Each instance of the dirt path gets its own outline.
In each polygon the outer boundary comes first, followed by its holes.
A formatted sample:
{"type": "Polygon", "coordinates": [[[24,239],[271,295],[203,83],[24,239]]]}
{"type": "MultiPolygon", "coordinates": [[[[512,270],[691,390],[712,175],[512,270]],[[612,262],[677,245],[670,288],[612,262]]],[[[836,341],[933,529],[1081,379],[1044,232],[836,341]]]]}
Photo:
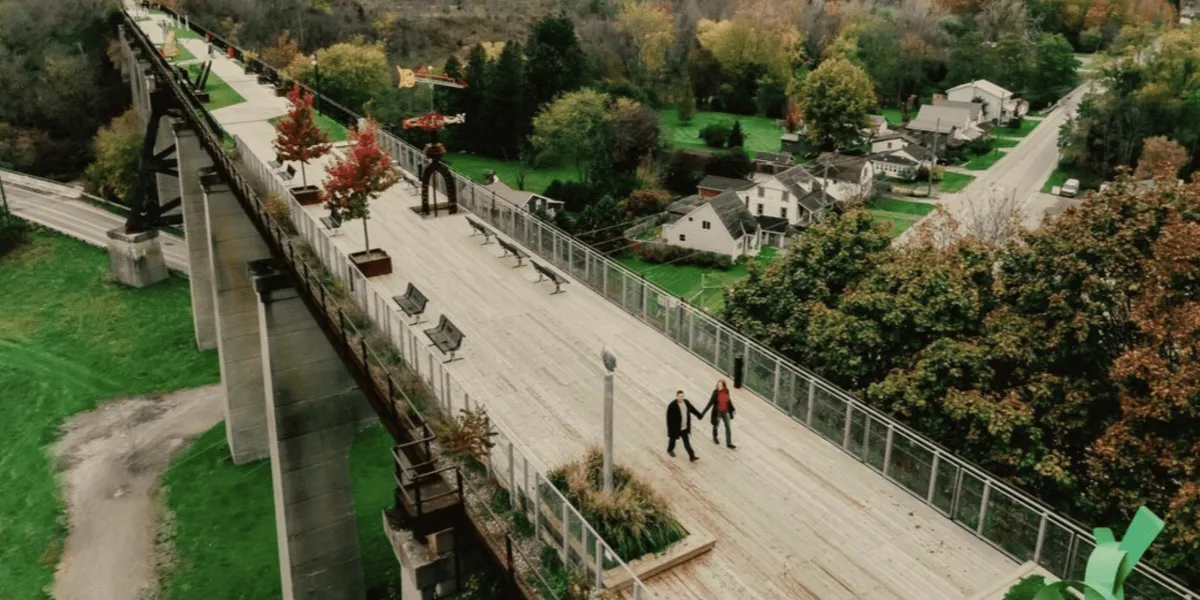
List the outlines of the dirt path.
{"type": "Polygon", "coordinates": [[[152,496],[159,476],[173,456],[199,435],[222,419],[221,386],[207,386],[156,398],[133,398],[110,402],[93,411],[77,415],[65,424],[65,433],[53,450],[60,463],[70,529],[65,549],[57,571],[55,597],[59,600],[134,600],[155,589],[155,513],[152,496]]]}

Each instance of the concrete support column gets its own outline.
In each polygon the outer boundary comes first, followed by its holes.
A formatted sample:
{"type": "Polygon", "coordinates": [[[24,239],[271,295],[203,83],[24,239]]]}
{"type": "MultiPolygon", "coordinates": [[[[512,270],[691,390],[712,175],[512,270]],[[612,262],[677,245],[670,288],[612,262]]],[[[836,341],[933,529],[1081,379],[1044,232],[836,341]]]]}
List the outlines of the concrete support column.
{"type": "Polygon", "coordinates": [[[360,422],[371,413],[361,392],[286,275],[276,271],[271,260],[250,263],[259,300],[258,309],[275,503],[276,523],[284,600],[303,599],[340,600],[362,600],[365,594],[349,468],[349,451],[360,422]]]}
{"type": "Polygon", "coordinates": [[[227,184],[214,174],[207,174],[200,178],[204,201],[216,328],[217,345],[220,356],[220,367],[226,400],[225,415],[228,442],[234,463],[240,464],[268,457],[268,448],[261,351],[258,322],[258,300],[245,265],[249,262],[269,257],[269,250],[227,184]]]}
{"type": "Polygon", "coordinates": [[[169,275],[162,252],[157,230],[135,233],[126,233],[123,226],[107,232],[108,241],[107,246],[110,258],[110,271],[113,278],[120,283],[137,288],[145,287],[166,279],[169,275]]]}
{"type": "Polygon", "coordinates": [[[214,304],[212,264],[209,253],[209,235],[206,217],[204,192],[200,182],[201,171],[211,168],[212,161],[201,145],[194,131],[188,127],[184,121],[176,121],[173,126],[178,162],[178,181],[183,213],[183,225],[188,253],[189,275],[194,329],[197,346],[202,350],[217,348],[217,334],[214,304]]]}

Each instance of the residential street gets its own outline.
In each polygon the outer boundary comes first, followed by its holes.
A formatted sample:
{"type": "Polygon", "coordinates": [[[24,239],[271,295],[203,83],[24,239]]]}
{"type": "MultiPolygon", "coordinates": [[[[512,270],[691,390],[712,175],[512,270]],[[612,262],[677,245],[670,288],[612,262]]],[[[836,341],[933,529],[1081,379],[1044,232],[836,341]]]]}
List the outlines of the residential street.
{"type": "MultiPolygon", "coordinates": [[[[1092,84],[1088,82],[1079,86],[1062,99],[1032,132],[987,171],[980,172],[976,179],[961,192],[942,195],[938,201],[956,218],[962,219],[969,214],[969,203],[984,201],[992,194],[1003,195],[1015,195],[1024,214],[1024,227],[1033,228],[1039,226],[1046,214],[1056,214],[1078,200],[1040,193],[1041,187],[1058,164],[1059,150],[1057,145],[1059,128],[1074,111],[1092,84]]],[[[914,228],[910,229],[896,241],[904,240],[914,228]]]]}

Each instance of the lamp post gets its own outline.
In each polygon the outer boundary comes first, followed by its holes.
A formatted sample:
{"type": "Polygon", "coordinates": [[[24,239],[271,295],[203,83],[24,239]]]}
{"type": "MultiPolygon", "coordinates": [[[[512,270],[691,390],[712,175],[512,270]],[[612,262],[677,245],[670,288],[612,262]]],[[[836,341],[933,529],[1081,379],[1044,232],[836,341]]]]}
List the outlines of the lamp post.
{"type": "Polygon", "coordinates": [[[614,377],[617,362],[615,356],[606,348],[602,349],[601,355],[606,371],[604,379],[604,428],[603,439],[604,443],[603,452],[603,490],[610,493],[613,488],[612,476],[613,466],[613,399],[614,377]]]}
{"type": "Polygon", "coordinates": [[[311,63],[314,69],[315,85],[314,85],[316,109],[317,113],[320,113],[320,107],[321,97],[319,89],[320,85],[320,77],[318,57],[318,51],[314,49],[314,52],[311,63]]]}

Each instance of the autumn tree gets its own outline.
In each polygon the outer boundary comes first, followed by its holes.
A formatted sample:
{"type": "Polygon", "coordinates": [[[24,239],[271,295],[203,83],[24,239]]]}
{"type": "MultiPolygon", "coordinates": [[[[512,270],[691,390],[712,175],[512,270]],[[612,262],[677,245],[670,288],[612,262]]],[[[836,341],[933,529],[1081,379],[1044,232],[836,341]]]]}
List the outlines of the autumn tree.
{"type": "Polygon", "coordinates": [[[794,133],[800,126],[803,122],[803,115],[798,104],[794,98],[788,98],[784,115],[785,129],[790,133],[794,133]]]}
{"type": "Polygon", "coordinates": [[[602,147],[610,99],[607,95],[588,88],[568,93],[543,107],[533,120],[533,131],[530,140],[542,163],[565,161],[574,165],[581,180],[587,180],[591,172],[590,168],[598,158],[595,152],[596,147],[602,147]]]}
{"type": "Polygon", "coordinates": [[[674,42],[674,26],[670,6],[667,2],[662,2],[625,0],[621,7],[617,20],[620,29],[630,36],[638,51],[638,56],[646,68],[651,72],[660,72],[665,65],[668,50],[674,42]]]}
{"type": "Polygon", "coordinates": [[[1145,138],[1135,174],[1138,179],[1159,179],[1174,180],[1178,175],[1180,169],[1189,162],[1187,151],[1177,143],[1163,136],[1145,138]]]}
{"type": "Polygon", "coordinates": [[[361,110],[372,98],[384,94],[394,94],[391,71],[384,47],[380,44],[352,41],[333,45],[316,52],[319,61],[320,79],[318,87],[311,56],[297,55],[285,71],[289,77],[298,80],[354,110],[361,110]]]}
{"type": "Polygon", "coordinates": [[[633,191],[625,203],[625,211],[626,217],[631,219],[658,214],[664,211],[671,200],[671,194],[667,190],[652,188],[646,188],[633,191]]]}
{"type": "Polygon", "coordinates": [[[313,107],[314,97],[313,93],[304,93],[297,83],[288,96],[290,107],[287,116],[279,120],[275,126],[276,136],[273,145],[280,161],[293,161],[301,163],[302,185],[307,188],[306,167],[308,163],[329,153],[332,148],[327,135],[317,124],[313,107]]]}
{"type": "Polygon", "coordinates": [[[808,135],[812,141],[828,149],[852,147],[860,141],[866,118],[875,103],[875,92],[870,79],[862,69],[845,59],[837,58],[825,61],[807,77],[801,87],[799,101],[808,126],[808,135]]]}
{"type": "Polygon", "coordinates": [[[86,175],[89,189],[95,194],[122,202],[131,200],[137,183],[143,139],[143,135],[141,123],[133,109],[129,109],[98,131],[93,141],[94,162],[87,168],[86,175]]]}
{"type": "Polygon", "coordinates": [[[285,29],[277,35],[270,45],[263,49],[262,54],[262,60],[266,63],[277,69],[283,69],[291,65],[297,56],[301,55],[301,51],[298,43],[291,35],[289,31],[285,29]]]}
{"type": "Polygon", "coordinates": [[[352,133],[352,143],[345,157],[334,162],[327,167],[327,177],[324,183],[323,199],[331,213],[341,219],[361,219],[363,223],[365,247],[367,254],[371,251],[367,222],[370,215],[370,203],[400,179],[391,158],[379,147],[377,137],[378,124],[369,119],[358,131],[352,133]]]}

